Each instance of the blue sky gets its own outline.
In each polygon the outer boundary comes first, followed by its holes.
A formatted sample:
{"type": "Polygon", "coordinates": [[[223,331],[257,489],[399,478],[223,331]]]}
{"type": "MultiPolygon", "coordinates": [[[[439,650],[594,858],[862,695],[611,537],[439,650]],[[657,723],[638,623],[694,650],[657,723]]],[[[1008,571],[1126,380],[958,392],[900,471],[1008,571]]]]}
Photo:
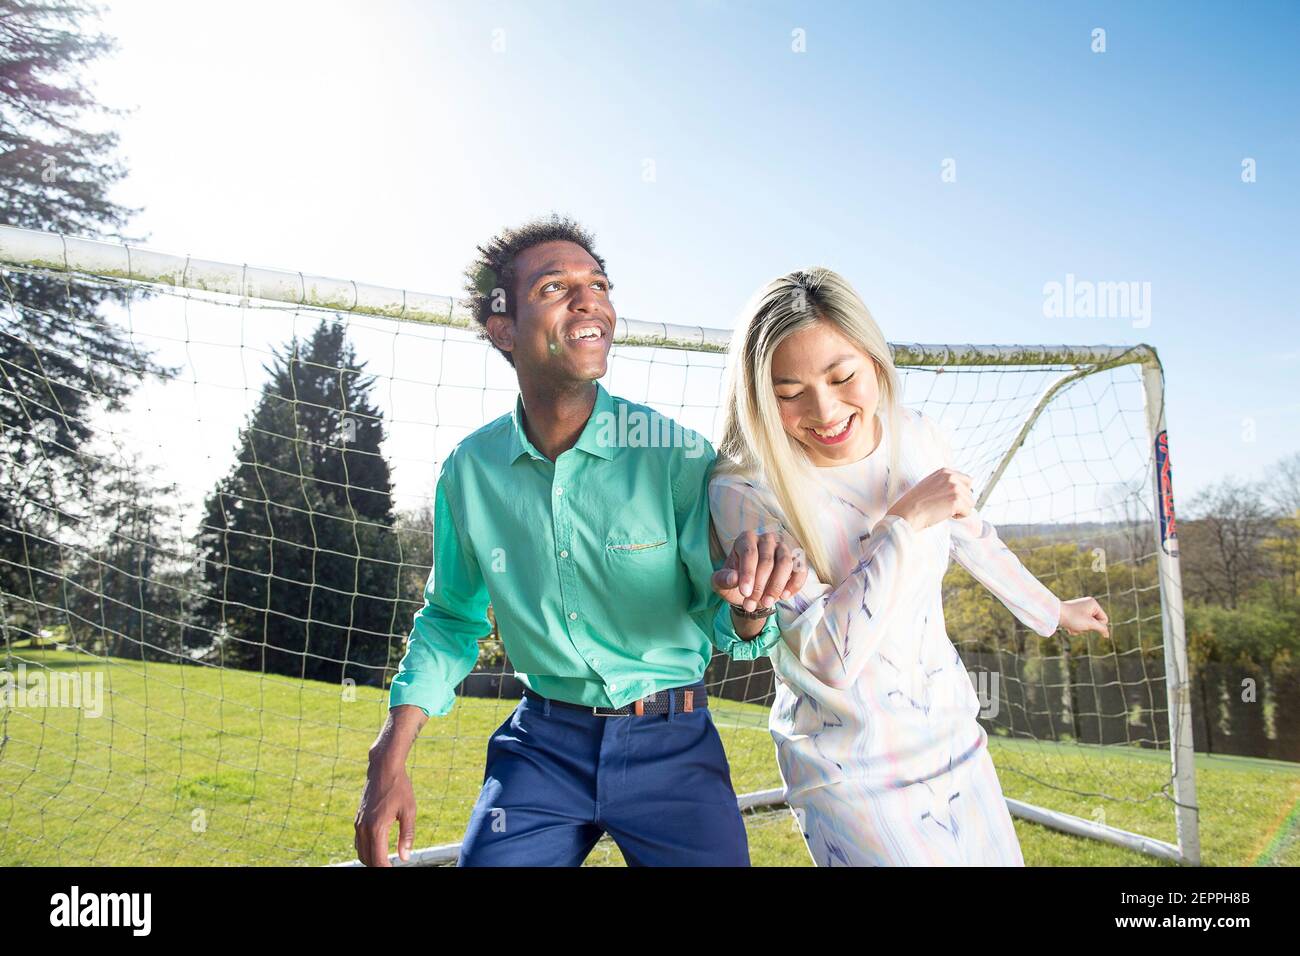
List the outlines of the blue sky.
{"type": "Polygon", "coordinates": [[[1300,272],[1300,109],[1300,5],[1292,3],[852,4],[736,3],[244,3],[162,5],[140,1],[112,4],[102,24],[121,41],[119,55],[94,67],[97,95],[136,112],[117,124],[132,177],[116,190],[120,201],[146,207],[132,230],[154,248],[452,294],[474,246],[500,227],[554,209],[586,222],[609,263],[619,313],[631,318],[729,327],[752,290],[775,274],[818,263],[848,276],[891,341],[1156,345],[1165,365],[1175,488],[1181,501],[1220,477],[1262,478],[1273,462],[1300,449],[1300,349],[1293,276],[1300,272]],[[1151,283],[1149,326],[1125,317],[1045,317],[1043,285],[1072,275],[1087,281],[1151,283]],[[1257,182],[1241,182],[1244,158],[1256,161],[1257,182]],[[1091,51],[1093,29],[1106,30],[1106,52],[1091,51]],[[791,50],[794,30],[804,30],[805,52],[791,50]],[[951,159],[956,181],[940,176],[951,159]]]}

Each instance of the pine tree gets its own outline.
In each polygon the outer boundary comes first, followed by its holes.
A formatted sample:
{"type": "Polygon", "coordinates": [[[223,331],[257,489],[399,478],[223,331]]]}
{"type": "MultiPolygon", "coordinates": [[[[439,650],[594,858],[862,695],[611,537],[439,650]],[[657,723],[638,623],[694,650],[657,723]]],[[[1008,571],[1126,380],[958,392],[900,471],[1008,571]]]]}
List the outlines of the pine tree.
{"type": "Polygon", "coordinates": [[[315,545],[310,514],[324,505],[303,479],[310,476],[310,460],[301,458],[301,439],[290,406],[268,386],[241,437],[236,464],[207,500],[205,522],[198,538],[206,597],[195,610],[196,623],[207,626],[214,637],[221,631],[228,635],[219,648],[221,665],[290,674],[301,672],[295,665],[305,648],[315,545]],[[290,652],[289,658],[278,656],[282,649],[290,652]]]}
{"type": "Polygon", "coordinates": [[[205,596],[196,618],[214,634],[222,633],[220,651],[222,664],[336,682],[348,677],[358,683],[381,684],[392,643],[404,626],[396,619],[400,571],[397,533],[393,526],[390,471],[380,451],[383,419],[368,397],[374,380],[364,375],[340,329],[322,323],[304,348],[295,337],[284,354],[275,355],[261,399],[240,439],[239,461],[208,499],[205,525],[198,542],[204,561],[205,596]]]}
{"type": "MultiPolygon", "coordinates": [[[[61,592],[58,575],[29,574],[27,569],[60,570],[60,548],[56,540],[60,512],[87,498],[95,463],[82,452],[91,436],[90,418],[95,409],[117,411],[143,377],[174,375],[132,344],[121,326],[104,320],[99,313],[106,303],[125,300],[125,289],[58,280],[13,269],[0,275],[0,486],[7,490],[0,498],[0,591],[18,600],[11,611],[29,627],[39,626],[42,605],[58,604],[61,592]]],[[[112,156],[117,144],[116,132],[85,132],[78,127],[88,113],[116,114],[98,103],[77,77],[81,67],[114,49],[111,38],[81,30],[81,21],[96,11],[91,5],[0,0],[0,223],[94,237],[114,237],[135,211],[112,202],[108,190],[126,171],[112,156]]]]}
{"type": "Polygon", "coordinates": [[[344,515],[392,525],[391,470],[379,447],[383,440],[382,415],[369,399],[375,378],[363,374],[365,363],[359,363],[340,323],[320,320],[300,358],[288,362],[277,374],[276,386],[280,395],[297,401],[298,420],[308,439],[313,473],[322,495],[336,499],[344,515]]]}

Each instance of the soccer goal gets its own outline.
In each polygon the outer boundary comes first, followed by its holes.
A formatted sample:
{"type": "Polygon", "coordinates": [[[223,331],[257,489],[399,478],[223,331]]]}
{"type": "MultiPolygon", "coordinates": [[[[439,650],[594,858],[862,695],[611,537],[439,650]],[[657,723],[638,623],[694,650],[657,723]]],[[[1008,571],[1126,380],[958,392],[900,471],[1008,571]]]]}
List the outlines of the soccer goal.
{"type": "MultiPolygon", "coordinates": [[[[514,372],[479,337],[457,299],[0,226],[0,638],[0,864],[347,864],[368,749],[384,719],[390,681],[430,569],[433,486],[441,460],[470,432],[514,407],[514,372]]],[[[994,761],[1014,815],[1174,861],[1199,863],[1188,671],[1161,364],[1151,347],[892,345],[907,403],[946,425],[960,467],[974,477],[980,510],[1028,567],[1061,597],[1096,596],[1111,619],[1111,635],[1041,637],[1029,631],[954,562],[945,583],[945,620],[978,693],[994,761]]],[[[451,715],[428,722],[409,763],[419,805],[416,863],[450,862],[481,781],[485,741],[515,706],[520,690],[496,633],[487,634],[451,715]]],[[[727,330],[619,319],[606,387],[717,440],[727,330]]],[[[786,810],[766,718],[774,681],[767,662],[738,663],[716,655],[706,676],[757,860],[808,859],[786,810]]]]}

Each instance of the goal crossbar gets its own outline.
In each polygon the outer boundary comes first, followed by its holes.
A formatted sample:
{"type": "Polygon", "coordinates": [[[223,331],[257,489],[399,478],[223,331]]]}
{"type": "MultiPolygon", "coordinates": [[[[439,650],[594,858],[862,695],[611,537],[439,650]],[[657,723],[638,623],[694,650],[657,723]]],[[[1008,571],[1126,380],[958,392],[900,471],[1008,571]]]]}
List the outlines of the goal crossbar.
{"type": "MultiPolygon", "coordinates": [[[[250,299],[259,299],[469,330],[475,326],[462,299],[315,275],[302,272],[221,262],[160,252],[130,245],[0,225],[0,261],[29,268],[158,285],[250,299]]],[[[897,365],[925,367],[992,366],[1011,363],[1046,365],[1082,365],[1094,370],[1116,364],[1156,362],[1155,351],[1149,346],[1089,346],[939,345],[908,343],[890,343],[897,365]]],[[[724,353],[730,347],[731,331],[724,329],[619,318],[613,341],[617,344],[724,353]]]]}

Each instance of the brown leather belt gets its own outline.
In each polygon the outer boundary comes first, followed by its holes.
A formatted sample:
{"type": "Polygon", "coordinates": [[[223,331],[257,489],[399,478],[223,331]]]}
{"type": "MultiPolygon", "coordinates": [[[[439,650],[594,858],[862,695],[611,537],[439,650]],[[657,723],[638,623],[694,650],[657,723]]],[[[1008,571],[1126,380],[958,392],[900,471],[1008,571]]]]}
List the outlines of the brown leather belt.
{"type": "MultiPolygon", "coordinates": [[[[579,705],[549,698],[550,705],[589,712],[595,716],[609,717],[616,716],[636,716],[666,714],[672,709],[675,713],[686,713],[701,709],[707,709],[707,696],[706,685],[702,681],[693,685],[663,690],[618,708],[579,705]],[[675,701],[671,695],[676,695],[675,701]]],[[[527,688],[524,695],[540,702],[549,700],[527,688]]]]}

